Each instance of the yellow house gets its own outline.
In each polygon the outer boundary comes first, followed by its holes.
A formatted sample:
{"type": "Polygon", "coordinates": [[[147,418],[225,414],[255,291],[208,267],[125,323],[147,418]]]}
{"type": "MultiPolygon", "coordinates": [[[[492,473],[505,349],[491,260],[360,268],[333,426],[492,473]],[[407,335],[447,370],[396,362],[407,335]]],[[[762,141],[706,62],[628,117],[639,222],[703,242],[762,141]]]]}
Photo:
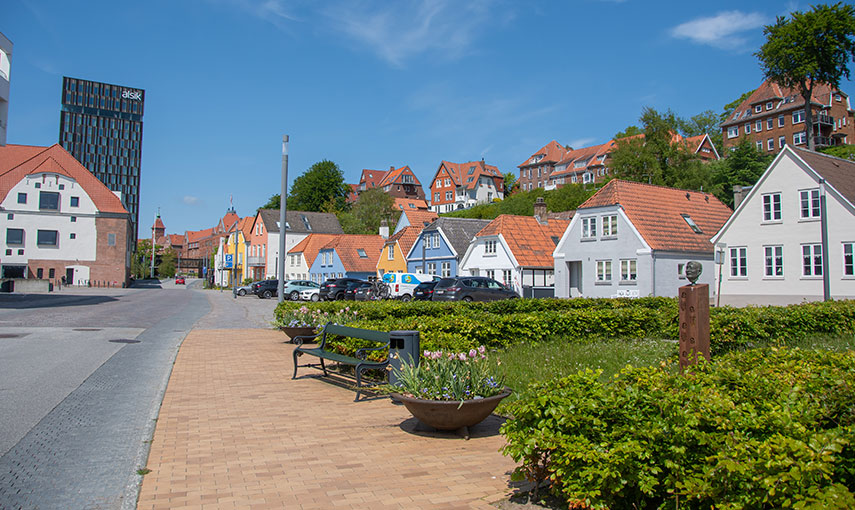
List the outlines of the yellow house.
{"type": "Polygon", "coordinates": [[[421,227],[411,226],[406,226],[397,232],[386,240],[377,263],[377,273],[380,278],[383,274],[393,272],[402,273],[407,271],[407,262],[406,257],[421,231],[421,227]]]}
{"type": "Polygon", "coordinates": [[[249,237],[247,233],[251,226],[254,217],[246,217],[239,220],[232,228],[228,236],[224,247],[225,253],[233,255],[233,259],[235,264],[235,270],[228,272],[228,286],[234,286],[233,276],[236,274],[238,278],[237,284],[241,285],[243,280],[250,277],[250,273],[249,268],[246,262],[247,244],[249,237]]]}

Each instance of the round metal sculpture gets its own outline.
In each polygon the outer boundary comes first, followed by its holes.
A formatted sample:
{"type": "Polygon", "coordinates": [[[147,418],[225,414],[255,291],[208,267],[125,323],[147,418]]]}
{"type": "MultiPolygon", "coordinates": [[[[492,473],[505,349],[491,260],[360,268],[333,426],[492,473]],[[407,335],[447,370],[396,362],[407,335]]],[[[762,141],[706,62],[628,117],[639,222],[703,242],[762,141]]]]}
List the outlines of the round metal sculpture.
{"type": "Polygon", "coordinates": [[[702,263],[695,261],[691,261],[686,264],[685,272],[686,278],[690,281],[691,285],[695,285],[702,272],[702,263]]]}

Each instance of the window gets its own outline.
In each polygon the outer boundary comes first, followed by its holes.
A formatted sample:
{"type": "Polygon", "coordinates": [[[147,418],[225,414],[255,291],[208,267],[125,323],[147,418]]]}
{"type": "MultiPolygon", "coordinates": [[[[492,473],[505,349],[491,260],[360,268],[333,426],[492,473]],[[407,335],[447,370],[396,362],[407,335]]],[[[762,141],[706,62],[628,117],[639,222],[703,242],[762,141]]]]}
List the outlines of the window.
{"type": "Polygon", "coordinates": [[[445,186],[448,187],[452,184],[450,184],[450,179],[445,179],[444,182],[445,186]]]}
{"type": "Polygon", "coordinates": [[[445,199],[447,200],[451,200],[453,199],[453,195],[452,191],[446,191],[445,195],[445,199]]]}
{"type": "Polygon", "coordinates": [[[430,237],[431,241],[431,247],[434,248],[439,248],[440,246],[440,236],[438,232],[437,233],[433,233],[430,237]]]}
{"type": "Polygon", "coordinates": [[[512,274],[511,270],[503,270],[502,273],[503,278],[503,282],[506,286],[510,286],[511,284],[511,280],[512,274]]]}
{"type": "Polygon", "coordinates": [[[821,244],[809,244],[807,245],[802,245],[803,265],[803,276],[822,276],[822,251],[821,244]]]}
{"type": "Polygon", "coordinates": [[[440,193],[438,192],[437,191],[434,195],[434,200],[435,202],[439,202],[440,200],[440,193]]]}
{"type": "Polygon", "coordinates": [[[491,279],[495,279],[495,270],[489,269],[490,270],[486,270],[486,276],[491,279]]]}
{"type": "Polygon", "coordinates": [[[488,254],[496,254],[496,240],[488,240],[485,244],[485,253],[488,254]]]}
{"type": "Polygon", "coordinates": [[[802,132],[794,133],[793,138],[793,143],[794,145],[798,145],[805,144],[806,142],[806,132],[804,131],[800,131],[802,132]]]}
{"type": "Polygon", "coordinates": [[[617,236],[617,215],[611,215],[609,216],[604,216],[602,226],[602,236],[617,236]]]}
{"type": "Polygon", "coordinates": [[[758,151],[762,151],[763,149],[763,145],[762,141],[758,140],[757,142],[756,140],[756,147],[758,151]]]}
{"type": "Polygon", "coordinates": [[[70,198],[70,206],[73,207],[78,207],[79,205],[79,197],[73,196],[71,197],[70,198]]]}
{"type": "Polygon", "coordinates": [[[755,105],[754,109],[755,113],[761,113],[762,111],[762,105],[758,104],[759,105],[755,105]]]}
{"type": "Polygon", "coordinates": [[[6,245],[24,245],[24,230],[15,228],[7,228],[6,239],[6,245]]]}
{"type": "Polygon", "coordinates": [[[739,134],[739,130],[738,126],[732,126],[728,127],[728,138],[734,138],[738,136],[739,134]]]}
{"type": "Polygon", "coordinates": [[[596,238],[597,226],[597,221],[596,217],[590,217],[586,218],[582,218],[582,230],[581,239],[591,239],[596,238]]]}
{"type": "Polygon", "coordinates": [[[76,233],[70,233],[70,234],[69,238],[72,239],[76,239],[76,233]]]}
{"type": "Polygon", "coordinates": [[[775,147],[774,140],[773,138],[769,138],[768,140],[767,138],[767,150],[771,151],[774,150],[775,147]]]}
{"type": "Polygon", "coordinates": [[[432,262],[427,264],[428,268],[428,274],[433,275],[437,274],[436,273],[436,263],[435,263],[432,262]]]}
{"type": "Polygon", "coordinates": [[[784,136],[780,136],[778,140],[779,148],[783,148],[786,143],[786,137],[784,136]]]}
{"type": "Polygon", "coordinates": [[[770,117],[767,120],[766,125],[766,129],[769,130],[773,129],[774,125],[774,118],[770,117]]]}
{"type": "MultiPolygon", "coordinates": [[[[475,166],[471,166],[466,174],[471,175],[473,174],[475,170],[475,166]]],[[[540,168],[538,168],[538,172],[540,173],[540,168]]]]}
{"type": "Polygon", "coordinates": [[[612,278],[612,273],[611,269],[612,262],[609,260],[600,260],[596,262],[597,273],[596,271],[596,282],[611,282],[612,278]]]}
{"type": "Polygon", "coordinates": [[[27,193],[19,192],[17,196],[17,203],[20,204],[26,204],[27,202],[27,193]]]}
{"type": "Polygon", "coordinates": [[[781,193],[771,193],[762,195],[763,203],[763,222],[782,220],[781,211],[781,193]]]}
{"type": "Polygon", "coordinates": [[[782,263],[783,257],[783,250],[782,246],[766,246],[764,249],[765,276],[770,277],[783,277],[783,267],[782,263]]]}
{"type": "Polygon", "coordinates": [[[679,279],[685,279],[684,268],[685,270],[685,264],[683,263],[678,263],[677,266],[677,274],[679,279]]]}
{"type": "Polygon", "coordinates": [[[800,218],[804,219],[815,218],[820,218],[820,204],[819,189],[813,189],[809,190],[800,190],[800,218]]]}
{"type": "Polygon", "coordinates": [[[746,123],[745,125],[744,123],[744,130],[745,134],[750,134],[751,132],[751,125],[750,123],[746,123]]]}
{"type": "Polygon", "coordinates": [[[855,243],[849,242],[851,243],[843,243],[843,276],[855,276],[855,243]]]}
{"type": "Polygon", "coordinates": [[[766,103],[766,110],[771,110],[773,107],[773,103],[774,102],[770,101],[766,103]]]}
{"type": "Polygon", "coordinates": [[[636,259],[629,259],[620,261],[621,269],[621,281],[627,282],[628,281],[636,281],[637,277],[636,267],[637,263],[636,259]]]}
{"type": "Polygon", "coordinates": [[[59,193],[55,192],[47,192],[43,191],[40,192],[39,205],[39,210],[59,210],[59,193]]]}
{"type": "Polygon", "coordinates": [[[681,216],[686,222],[693,231],[694,232],[698,234],[702,234],[703,233],[701,229],[688,214],[681,214],[681,216]]]}
{"type": "Polygon", "coordinates": [[[387,259],[390,260],[394,260],[394,245],[388,245],[388,250],[387,259]]]}
{"type": "Polygon", "coordinates": [[[358,250],[357,248],[357,253],[360,258],[367,258],[367,254],[365,250],[361,248],[359,248],[358,250]]]}
{"type": "Polygon", "coordinates": [[[799,110],[792,113],[792,122],[793,124],[802,123],[804,122],[805,112],[804,110],[799,110]]]}
{"type": "Polygon", "coordinates": [[[757,132],[761,132],[763,127],[763,125],[762,120],[760,120],[758,119],[755,123],[755,131],[757,132]]]}
{"type": "Polygon", "coordinates": [[[36,182],[34,186],[37,189],[41,188],[41,183],[37,182],[36,182]]]}
{"type": "Polygon", "coordinates": [[[734,248],[730,248],[730,265],[731,277],[747,277],[747,247],[736,247],[734,248]]]}
{"type": "Polygon", "coordinates": [[[451,275],[451,266],[450,262],[442,262],[441,265],[442,273],[442,277],[450,277],[451,275]]]}
{"type": "Polygon", "coordinates": [[[71,216],[70,218],[70,222],[76,222],[77,219],[76,216],[71,216]]]}
{"type": "Polygon", "coordinates": [[[58,244],[58,232],[54,230],[37,230],[37,245],[40,247],[56,247],[58,244]]]}
{"type": "Polygon", "coordinates": [[[778,116],[778,127],[784,127],[785,123],[785,117],[783,114],[778,116]]]}
{"type": "Polygon", "coordinates": [[[54,268],[50,268],[48,277],[52,279],[55,277],[55,270],[54,268]]]}
{"type": "Polygon", "coordinates": [[[38,279],[42,279],[43,277],[43,268],[38,268],[36,272],[36,278],[38,279]]]}

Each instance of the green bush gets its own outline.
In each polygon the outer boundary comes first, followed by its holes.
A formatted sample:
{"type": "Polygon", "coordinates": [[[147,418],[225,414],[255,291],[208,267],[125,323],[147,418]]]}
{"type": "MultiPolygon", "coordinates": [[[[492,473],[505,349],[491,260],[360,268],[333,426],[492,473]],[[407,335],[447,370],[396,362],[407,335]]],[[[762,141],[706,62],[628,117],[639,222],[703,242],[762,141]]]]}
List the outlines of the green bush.
{"type": "Polygon", "coordinates": [[[521,464],[516,473],[535,481],[549,478],[552,492],[574,508],[644,509],[661,508],[855,508],[855,354],[767,348],[728,353],[681,376],[673,365],[662,368],[627,368],[613,379],[602,384],[596,372],[588,371],[530,388],[534,397],[510,404],[507,408],[514,417],[501,427],[508,443],[502,451],[521,464]]]}
{"type": "MultiPolygon", "coordinates": [[[[359,317],[351,326],[384,331],[401,330],[419,330],[423,349],[463,351],[482,345],[492,348],[500,348],[520,343],[538,343],[555,337],[570,338],[577,342],[588,342],[601,339],[630,339],[653,338],[677,340],[678,336],[678,308],[676,298],[649,297],[636,299],[518,299],[481,303],[447,302],[353,301],[346,303],[359,317]]],[[[712,354],[718,354],[755,345],[820,334],[842,335],[855,333],[855,301],[808,303],[783,307],[712,308],[710,316],[712,354]]],[[[278,305],[275,313],[278,320],[289,311],[303,306],[334,314],[345,306],[340,302],[326,302],[307,304],[286,301],[278,305]]]]}

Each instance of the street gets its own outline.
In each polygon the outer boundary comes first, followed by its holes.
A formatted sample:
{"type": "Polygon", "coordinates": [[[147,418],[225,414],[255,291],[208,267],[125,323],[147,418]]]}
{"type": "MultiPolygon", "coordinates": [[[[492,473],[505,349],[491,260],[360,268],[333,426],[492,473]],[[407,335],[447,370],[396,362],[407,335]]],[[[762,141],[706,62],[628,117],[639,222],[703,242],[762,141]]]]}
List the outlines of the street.
{"type": "Polygon", "coordinates": [[[160,404],[180,344],[194,325],[208,329],[267,328],[277,301],[249,296],[235,299],[230,292],[201,291],[201,282],[189,280],[186,286],[167,280],[161,283],[141,282],[131,289],[69,289],[48,294],[0,295],[0,482],[0,508],[135,508],[140,479],[137,470],[144,467],[160,404]]]}

